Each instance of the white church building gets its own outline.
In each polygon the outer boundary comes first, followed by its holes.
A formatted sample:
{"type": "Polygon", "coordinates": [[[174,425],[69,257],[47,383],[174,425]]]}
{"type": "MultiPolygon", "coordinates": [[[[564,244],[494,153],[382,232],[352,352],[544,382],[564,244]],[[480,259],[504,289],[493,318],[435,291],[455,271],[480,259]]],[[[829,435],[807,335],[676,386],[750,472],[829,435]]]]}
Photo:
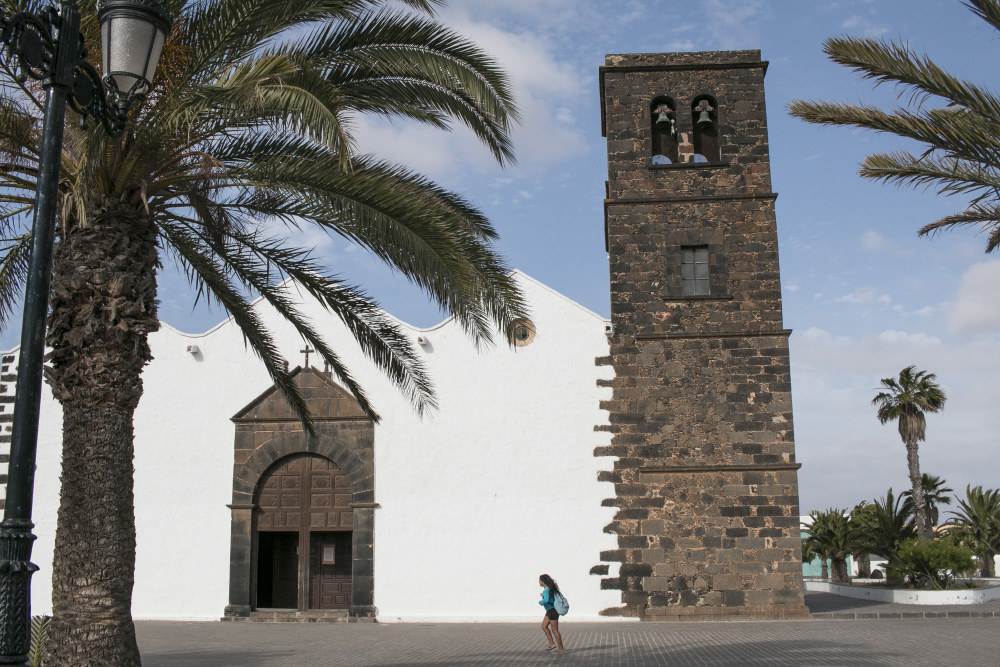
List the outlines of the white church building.
{"type": "MultiPolygon", "coordinates": [[[[620,591],[601,589],[600,552],[617,548],[616,536],[604,531],[617,510],[601,501],[614,494],[612,485],[598,481],[598,472],[612,468],[611,460],[593,455],[611,436],[597,427],[609,419],[599,404],[610,396],[611,367],[594,361],[608,354],[607,320],[523,274],[515,272],[531,311],[515,345],[479,351],[451,318],[427,330],[401,324],[412,336],[436,388],[439,410],[421,419],[400,392],[366,360],[340,321],[314,302],[303,306],[364,387],[382,420],[374,425],[310,356],[307,367],[301,338],[263,301],[256,305],[290,363],[317,422],[317,436],[307,437],[230,319],[202,334],[183,333],[165,324],[149,338],[154,359],[143,373],[144,393],[135,416],[135,493],[137,553],[133,616],[138,619],[203,619],[338,615],[394,621],[525,621],[540,617],[538,575],[551,573],[571,601],[574,619],[597,619],[601,610],[621,605],[620,591]]],[[[31,559],[42,569],[32,577],[32,614],[49,614],[53,547],[59,492],[61,433],[61,409],[46,388],[42,401],[33,515],[37,537],[31,559]]],[[[5,395],[12,395],[17,350],[3,354],[5,395]]]]}

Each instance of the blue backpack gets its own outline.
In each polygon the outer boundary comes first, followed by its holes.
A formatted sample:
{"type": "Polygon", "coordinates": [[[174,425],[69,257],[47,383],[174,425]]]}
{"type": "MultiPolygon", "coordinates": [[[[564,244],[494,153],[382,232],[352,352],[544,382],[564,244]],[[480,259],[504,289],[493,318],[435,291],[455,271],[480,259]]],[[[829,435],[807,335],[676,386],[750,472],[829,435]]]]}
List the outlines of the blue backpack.
{"type": "Polygon", "coordinates": [[[554,592],[552,595],[552,601],[553,607],[560,616],[563,616],[567,614],[569,610],[569,604],[567,599],[559,592],[554,592]]]}

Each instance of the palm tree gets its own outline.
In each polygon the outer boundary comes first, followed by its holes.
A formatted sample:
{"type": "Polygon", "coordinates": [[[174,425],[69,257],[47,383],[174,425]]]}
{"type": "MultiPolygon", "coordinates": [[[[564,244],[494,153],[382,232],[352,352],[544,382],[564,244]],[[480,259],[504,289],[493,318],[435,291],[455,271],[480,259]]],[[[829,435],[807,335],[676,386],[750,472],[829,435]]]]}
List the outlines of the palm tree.
{"type": "Polygon", "coordinates": [[[832,573],[831,581],[835,583],[847,583],[848,577],[846,558],[854,551],[855,536],[845,511],[833,508],[822,512],[811,511],[812,522],[806,529],[807,537],[803,539],[803,557],[812,554],[830,562],[832,573]]]}
{"type": "MultiPolygon", "coordinates": [[[[491,344],[496,328],[508,337],[513,320],[526,312],[513,278],[492,245],[497,234],[486,218],[467,201],[413,172],[358,151],[351,122],[362,114],[416,120],[445,130],[453,121],[469,126],[502,165],[513,161],[509,130],[516,115],[507,78],[479,48],[433,20],[434,0],[403,0],[410,8],[386,9],[391,0],[167,0],[175,26],[164,48],[152,93],[120,140],[111,139],[100,126],[67,127],[47,345],[52,349],[47,379],[63,410],[62,490],[53,566],[53,614],[46,665],[138,665],[139,659],[130,612],[135,552],[132,467],[134,410],[142,393],[141,371],[150,358],[147,336],[157,329],[157,270],[168,261],[181,266],[201,297],[219,303],[242,329],[245,339],[309,430],[312,424],[273,339],[251,302],[258,296],[293,325],[373,418],[378,416],[334,349],[301,313],[283,281],[290,279],[342,320],[365,352],[422,411],[435,406],[431,385],[420,359],[400,327],[367,296],[289,241],[283,229],[310,225],[358,244],[387,263],[455,317],[478,344],[491,344]]],[[[0,316],[5,324],[21,289],[30,237],[27,227],[38,164],[40,91],[14,80],[7,69],[0,102],[0,234],[5,251],[0,263],[0,316]]],[[[99,31],[92,4],[80,11],[89,54],[99,54],[99,31]]]]}
{"type": "MultiPolygon", "coordinates": [[[[864,511],[859,512],[853,517],[857,534],[857,550],[885,558],[891,565],[901,544],[917,535],[912,519],[912,515],[903,508],[902,497],[894,497],[893,488],[889,488],[884,499],[875,499],[871,505],[866,505],[864,511]]],[[[890,574],[888,583],[895,584],[901,583],[900,579],[890,574]]]]}
{"type": "MultiPolygon", "coordinates": [[[[916,141],[922,146],[917,154],[904,150],[870,155],[863,162],[859,171],[862,177],[884,182],[936,188],[941,195],[968,195],[972,200],[965,210],[924,226],[918,231],[921,236],[958,225],[981,225],[988,234],[986,251],[991,252],[1000,247],[1000,101],[995,93],[948,74],[927,57],[911,50],[906,44],[870,38],[838,37],[824,41],[824,50],[830,59],[859,73],[863,78],[893,85],[899,89],[898,99],[909,100],[909,107],[885,110],[866,104],[794,101],[788,108],[792,115],[812,123],[865,128],[916,141]]],[[[964,4],[994,28],[1000,29],[1000,0],[968,0],[964,4]]]]}
{"type": "Polygon", "coordinates": [[[953,518],[950,522],[954,527],[954,536],[965,543],[979,557],[982,577],[995,577],[995,557],[1000,551],[1000,490],[984,490],[982,486],[967,486],[966,499],[957,499],[958,510],[951,512],[953,518]]]}
{"type": "MultiPolygon", "coordinates": [[[[921,478],[921,484],[925,502],[928,510],[927,515],[928,522],[927,527],[928,532],[933,533],[933,528],[939,524],[939,505],[951,504],[951,494],[953,490],[945,486],[945,481],[938,477],[922,473],[921,478]]],[[[912,498],[912,491],[905,491],[901,495],[904,499],[904,510],[914,514],[912,498]]]]}
{"type": "Polygon", "coordinates": [[[924,440],[926,427],[925,412],[935,413],[942,410],[947,396],[934,381],[936,376],[925,371],[915,371],[915,366],[911,365],[900,372],[898,380],[893,378],[882,378],[881,383],[884,390],[876,395],[872,403],[878,407],[877,416],[882,424],[895,420],[898,424],[898,430],[906,448],[908,469],[918,534],[922,542],[931,539],[931,533],[927,507],[923,494],[922,478],[919,468],[918,443],[924,440]]]}
{"type": "Polygon", "coordinates": [[[801,539],[801,550],[802,562],[805,564],[811,563],[815,558],[820,558],[821,571],[820,576],[823,580],[828,579],[828,559],[820,557],[816,550],[815,544],[805,539],[801,539]]]}
{"type": "Polygon", "coordinates": [[[862,578],[869,578],[871,574],[870,552],[868,542],[866,538],[867,528],[872,522],[871,517],[875,507],[866,501],[862,501],[855,506],[849,514],[849,521],[856,534],[855,548],[852,554],[857,564],[857,577],[862,578]]]}

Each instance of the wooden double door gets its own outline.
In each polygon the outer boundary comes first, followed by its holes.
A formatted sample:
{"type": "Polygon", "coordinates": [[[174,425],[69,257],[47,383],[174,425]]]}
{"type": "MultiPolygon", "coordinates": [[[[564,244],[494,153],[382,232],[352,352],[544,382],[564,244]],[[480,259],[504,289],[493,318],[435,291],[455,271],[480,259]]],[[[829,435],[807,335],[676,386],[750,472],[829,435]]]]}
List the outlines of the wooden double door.
{"type": "Polygon", "coordinates": [[[330,460],[312,454],[298,454],[282,459],[263,475],[255,495],[256,559],[253,607],[310,610],[348,609],[351,605],[353,511],[350,505],[352,496],[349,481],[330,460]]]}

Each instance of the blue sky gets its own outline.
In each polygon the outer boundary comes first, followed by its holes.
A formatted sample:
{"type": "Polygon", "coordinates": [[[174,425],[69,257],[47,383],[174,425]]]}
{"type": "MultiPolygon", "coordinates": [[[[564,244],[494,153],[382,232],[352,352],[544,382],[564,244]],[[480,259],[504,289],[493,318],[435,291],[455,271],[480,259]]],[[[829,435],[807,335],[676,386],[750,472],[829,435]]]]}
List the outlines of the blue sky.
{"type": "MultiPolygon", "coordinates": [[[[573,0],[453,0],[440,18],[493,54],[513,78],[524,120],[514,135],[519,163],[502,171],[462,128],[446,135],[428,128],[359,119],[356,126],[362,148],[410,166],[474,200],[502,233],[499,245],[510,264],[602,315],[609,314],[608,267],[602,239],[605,147],[601,134],[597,75],[607,53],[758,49],[770,64],[765,83],[781,257],[785,326],[791,329],[793,395],[802,510],[843,507],[908,486],[904,450],[894,425],[880,426],[869,403],[882,379],[911,364],[935,372],[950,398],[944,413],[928,417],[928,441],[920,446],[923,470],[944,477],[952,488],[963,491],[966,484],[1000,487],[1000,424],[997,345],[1000,340],[1000,260],[984,254],[985,238],[971,229],[918,240],[918,227],[964,207],[964,200],[870,183],[856,176],[858,162],[869,152],[905,146],[901,140],[848,129],[815,127],[788,117],[785,106],[795,98],[896,103],[896,90],[873,88],[822,55],[822,40],[840,34],[901,38],[955,74],[1000,89],[993,65],[1000,50],[999,35],[955,0],[701,0],[697,2],[573,0]]],[[[299,240],[314,246],[340,274],[366,287],[390,313],[417,326],[430,326],[442,318],[425,297],[342,240],[314,234],[299,240]]],[[[167,270],[160,282],[161,319],[189,333],[206,330],[223,318],[220,310],[192,309],[193,297],[181,278],[167,270]]],[[[5,350],[18,343],[9,331],[1,338],[5,350]]]]}

